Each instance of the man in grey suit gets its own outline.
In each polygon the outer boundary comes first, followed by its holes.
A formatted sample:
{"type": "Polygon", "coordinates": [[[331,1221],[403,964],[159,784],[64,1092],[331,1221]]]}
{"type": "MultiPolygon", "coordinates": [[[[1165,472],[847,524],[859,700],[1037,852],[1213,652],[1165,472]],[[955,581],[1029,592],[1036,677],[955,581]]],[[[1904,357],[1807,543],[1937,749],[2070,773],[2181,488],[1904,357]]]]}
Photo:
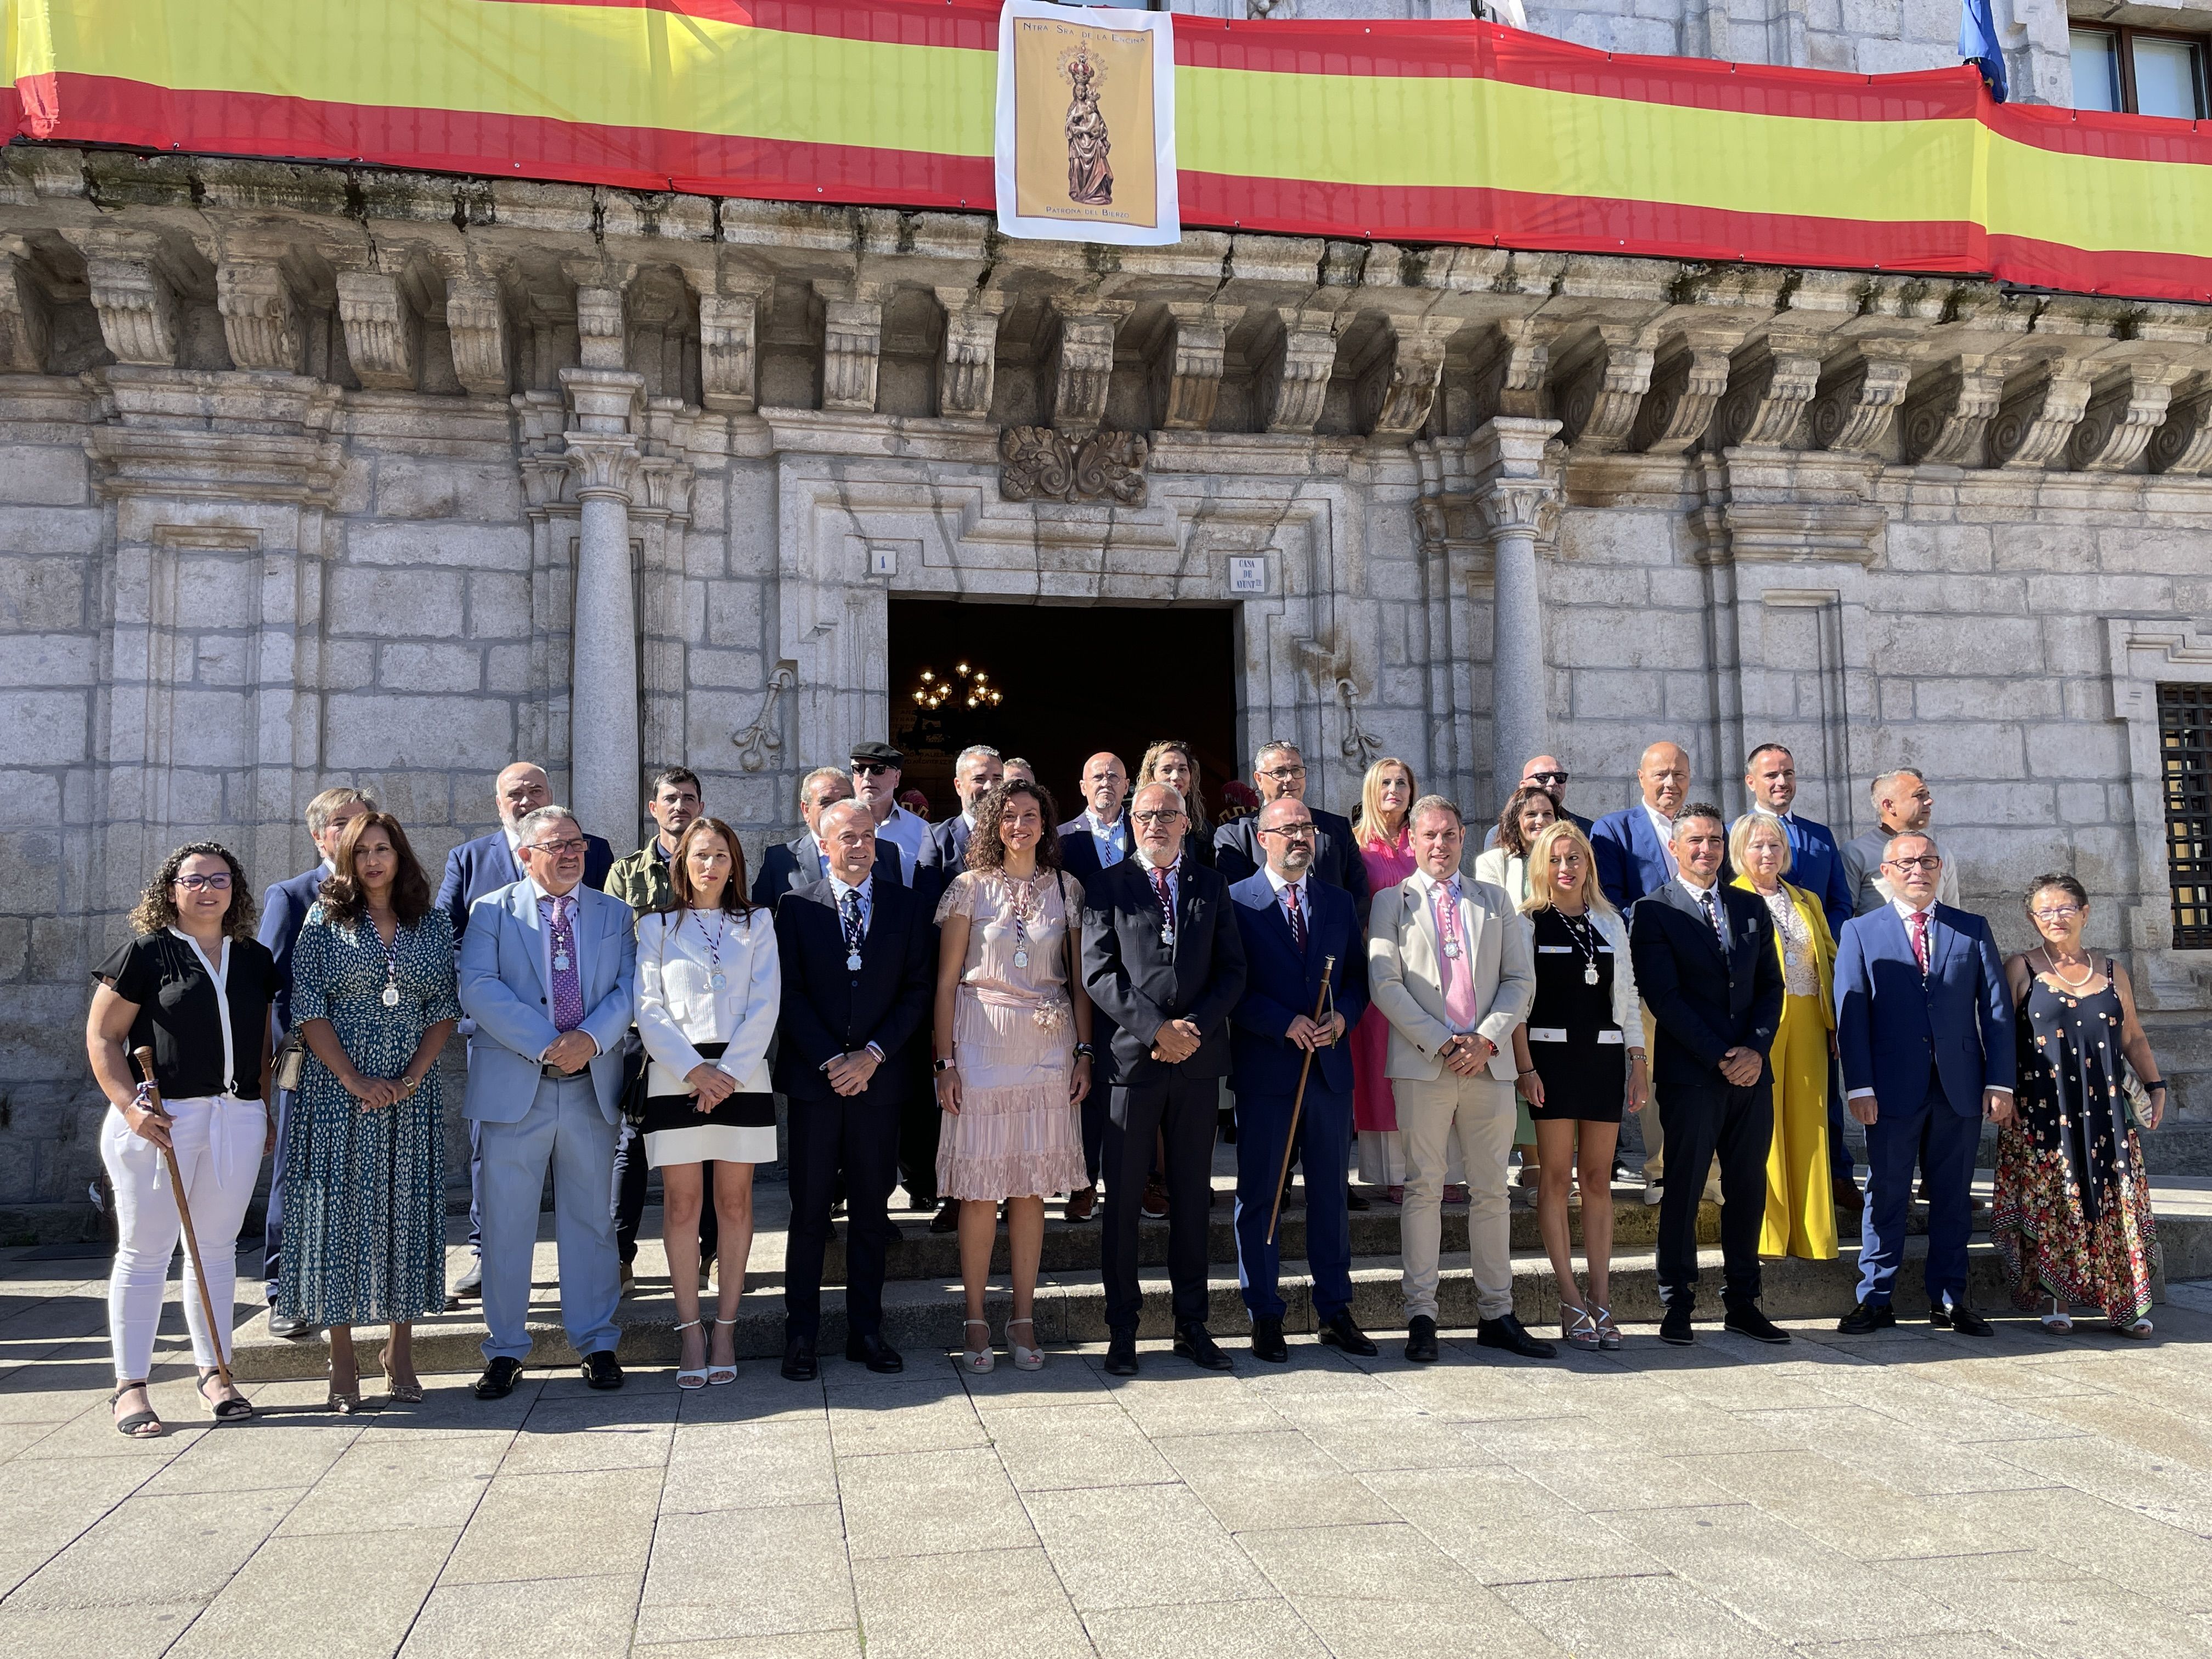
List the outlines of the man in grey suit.
{"type": "Polygon", "coordinates": [[[621,1291],[617,1231],[607,1203],[622,1105],[623,1042],[634,1016],[635,955],[633,913],[624,902],[583,885],[586,840],[569,810],[549,804],[520,820],[516,851],[525,878],[476,900],[459,954],[459,1001],[477,1026],[470,1042],[465,1115],[478,1127],[482,1168],[482,1296],[489,1334],[482,1348],[488,1364],[474,1389],[480,1400],[511,1394],[533,1344],[526,1323],[540,1198],[550,1162],[555,1172],[556,1227],[562,1322],[591,1388],[621,1388],[616,1315],[621,1291]]]}

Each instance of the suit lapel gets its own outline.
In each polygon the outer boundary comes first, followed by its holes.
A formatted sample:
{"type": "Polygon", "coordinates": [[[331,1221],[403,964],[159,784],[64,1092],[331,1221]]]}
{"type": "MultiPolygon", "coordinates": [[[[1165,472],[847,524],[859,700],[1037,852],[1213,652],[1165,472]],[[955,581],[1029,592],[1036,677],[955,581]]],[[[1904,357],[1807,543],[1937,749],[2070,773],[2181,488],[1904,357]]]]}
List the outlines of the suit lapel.
{"type": "Polygon", "coordinates": [[[526,880],[513,885],[514,898],[509,908],[525,933],[531,968],[550,1004],[551,988],[547,970],[548,956],[544,937],[544,925],[537,907],[535,890],[526,880]]]}

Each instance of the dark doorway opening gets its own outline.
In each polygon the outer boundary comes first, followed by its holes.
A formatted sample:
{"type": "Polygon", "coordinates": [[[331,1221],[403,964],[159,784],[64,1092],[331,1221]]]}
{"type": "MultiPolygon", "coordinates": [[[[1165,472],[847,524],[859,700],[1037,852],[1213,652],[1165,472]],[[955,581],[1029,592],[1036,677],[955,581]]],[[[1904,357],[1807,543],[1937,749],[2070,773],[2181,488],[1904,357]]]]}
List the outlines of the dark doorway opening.
{"type": "Polygon", "coordinates": [[[1102,749],[1119,755],[1133,772],[1151,742],[1174,737],[1195,747],[1210,819],[1219,819],[1222,782],[1242,773],[1237,759],[1234,616],[1229,609],[1047,606],[905,599],[894,595],[888,605],[891,741],[908,756],[902,783],[927,795],[933,821],[957,811],[951,769],[960,750],[978,743],[1030,761],[1066,819],[1083,810],[1077,787],[1085,760],[1102,749]],[[948,681],[953,689],[933,708],[914,694],[948,681]]]}

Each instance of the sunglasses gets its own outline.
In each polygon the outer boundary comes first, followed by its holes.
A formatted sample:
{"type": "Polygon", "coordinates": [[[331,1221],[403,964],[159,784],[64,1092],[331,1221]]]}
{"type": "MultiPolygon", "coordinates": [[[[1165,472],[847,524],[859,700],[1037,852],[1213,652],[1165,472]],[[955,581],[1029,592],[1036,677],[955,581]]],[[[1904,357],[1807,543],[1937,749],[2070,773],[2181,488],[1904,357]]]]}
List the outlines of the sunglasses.
{"type": "Polygon", "coordinates": [[[1525,781],[1540,784],[1557,783],[1563,784],[1570,780],[1571,774],[1563,770],[1553,771],[1539,771],[1528,774],[1525,781]]]}
{"type": "Polygon", "coordinates": [[[865,762],[856,761],[852,763],[851,769],[855,775],[884,775],[895,769],[887,763],[878,762],[865,762]]]}

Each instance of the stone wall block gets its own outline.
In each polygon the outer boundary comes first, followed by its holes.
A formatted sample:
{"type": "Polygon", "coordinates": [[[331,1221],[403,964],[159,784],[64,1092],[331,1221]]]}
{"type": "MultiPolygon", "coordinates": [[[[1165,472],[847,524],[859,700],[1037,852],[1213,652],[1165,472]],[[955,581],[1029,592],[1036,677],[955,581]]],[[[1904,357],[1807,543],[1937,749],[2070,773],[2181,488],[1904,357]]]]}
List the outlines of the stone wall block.
{"type": "Polygon", "coordinates": [[[61,786],[53,775],[25,770],[0,770],[0,825],[28,825],[47,828],[64,821],[61,786]]]}
{"type": "Polygon", "coordinates": [[[461,571],[418,568],[342,568],[331,574],[328,617],[333,633],[362,636],[454,637],[465,631],[463,605],[465,576],[461,571]]]}
{"type": "Polygon", "coordinates": [[[329,763],[335,768],[401,769],[464,770],[489,777],[513,757],[514,718],[508,703],[484,696],[346,694],[328,699],[327,722],[329,763]]]}
{"type": "MultiPolygon", "coordinates": [[[[12,445],[0,446],[0,498],[15,503],[68,507],[78,506],[88,500],[88,464],[82,447],[12,445]]],[[[34,536],[32,545],[42,549],[50,544],[43,536],[34,536]]]]}
{"type": "Polygon", "coordinates": [[[476,692],[483,687],[483,664],[482,650],[474,647],[396,642],[380,647],[378,684],[390,690],[419,693],[447,692],[476,692]]]}

